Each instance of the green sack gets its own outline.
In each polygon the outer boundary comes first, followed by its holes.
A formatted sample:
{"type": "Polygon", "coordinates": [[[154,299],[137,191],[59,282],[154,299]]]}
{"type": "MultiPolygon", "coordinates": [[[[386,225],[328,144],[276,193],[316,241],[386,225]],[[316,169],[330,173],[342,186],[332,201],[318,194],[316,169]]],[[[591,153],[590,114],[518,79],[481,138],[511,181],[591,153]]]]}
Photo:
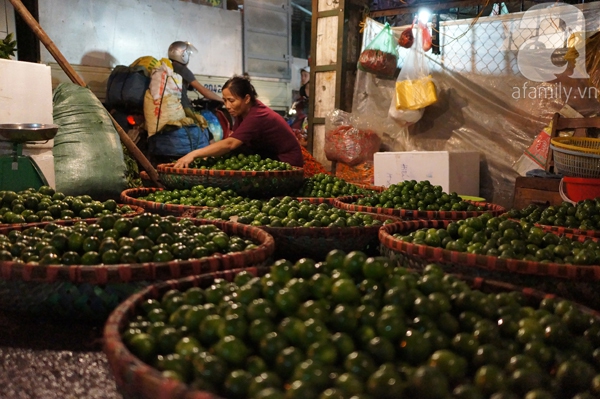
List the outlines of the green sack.
{"type": "Polygon", "coordinates": [[[54,139],[53,153],[55,165],[56,190],[68,195],[76,196],[86,194],[97,200],[118,199],[121,192],[128,187],[125,176],[126,166],[119,136],[106,109],[90,89],[71,83],[62,83],[53,91],[53,118],[59,129],[54,139]]]}
{"type": "Polygon", "coordinates": [[[397,43],[388,23],[387,22],[381,32],[370,42],[360,54],[357,67],[361,70],[378,75],[378,76],[388,78],[393,78],[395,74],[398,60],[397,43]]]}

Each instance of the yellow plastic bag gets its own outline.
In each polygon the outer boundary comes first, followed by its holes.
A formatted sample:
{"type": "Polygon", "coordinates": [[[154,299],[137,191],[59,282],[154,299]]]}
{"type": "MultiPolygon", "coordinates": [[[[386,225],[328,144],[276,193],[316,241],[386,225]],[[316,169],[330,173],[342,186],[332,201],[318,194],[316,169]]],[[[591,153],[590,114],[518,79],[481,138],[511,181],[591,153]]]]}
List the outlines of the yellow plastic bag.
{"type": "Polygon", "coordinates": [[[423,50],[423,34],[422,29],[416,29],[415,39],[405,58],[400,72],[396,80],[395,91],[392,95],[392,100],[387,115],[399,124],[406,126],[413,124],[420,120],[424,112],[424,108],[438,101],[437,96],[436,88],[429,70],[428,62],[423,50]]]}
{"type": "Polygon", "coordinates": [[[437,102],[437,95],[435,86],[430,74],[426,76],[415,80],[404,80],[396,82],[396,109],[415,110],[419,110],[437,102]]]}
{"type": "Polygon", "coordinates": [[[142,56],[135,60],[130,66],[132,67],[137,66],[141,66],[145,68],[147,73],[147,76],[150,76],[152,70],[157,67],[160,66],[160,61],[155,58],[152,56],[142,56]]]}

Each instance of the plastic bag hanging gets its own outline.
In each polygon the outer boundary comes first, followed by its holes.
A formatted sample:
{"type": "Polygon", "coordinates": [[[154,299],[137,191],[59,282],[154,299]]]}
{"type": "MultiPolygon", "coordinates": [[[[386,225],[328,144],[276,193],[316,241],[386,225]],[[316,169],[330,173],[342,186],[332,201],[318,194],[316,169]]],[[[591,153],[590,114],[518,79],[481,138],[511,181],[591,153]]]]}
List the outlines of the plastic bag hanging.
{"type": "Polygon", "coordinates": [[[385,23],[384,27],[380,33],[370,42],[360,54],[357,67],[362,70],[383,77],[390,78],[394,76],[396,71],[398,58],[395,39],[388,23],[385,23]]]}
{"type": "Polygon", "coordinates": [[[410,27],[405,29],[401,34],[399,40],[398,38],[398,43],[401,47],[406,48],[411,48],[414,42],[413,27],[414,29],[414,21],[413,23],[410,27]]]}
{"type": "Polygon", "coordinates": [[[437,96],[436,89],[429,71],[429,67],[423,49],[423,40],[422,29],[417,29],[417,33],[415,42],[409,51],[396,82],[396,109],[401,110],[418,110],[437,102],[437,96]]]}
{"type": "Polygon", "coordinates": [[[423,23],[424,22],[419,21],[419,28],[422,34],[422,40],[423,44],[422,47],[424,52],[426,52],[430,50],[432,46],[432,37],[428,27],[427,28],[427,24],[423,23]]]}

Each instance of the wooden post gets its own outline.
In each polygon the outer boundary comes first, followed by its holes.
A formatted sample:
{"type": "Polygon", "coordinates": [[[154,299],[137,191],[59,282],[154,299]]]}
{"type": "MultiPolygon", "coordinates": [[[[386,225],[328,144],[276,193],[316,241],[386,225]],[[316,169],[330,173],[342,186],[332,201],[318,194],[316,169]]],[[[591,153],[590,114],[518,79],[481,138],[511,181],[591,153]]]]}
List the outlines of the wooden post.
{"type": "MultiPolygon", "coordinates": [[[[309,117],[308,148],[318,161],[325,165],[329,163],[324,154],[325,122],[326,116],[332,109],[340,109],[347,112],[352,112],[352,101],[356,72],[356,64],[360,54],[361,37],[359,33],[363,12],[367,6],[367,0],[312,0],[311,67],[309,117]]],[[[335,163],[330,166],[335,170],[335,163]]]]}
{"type": "MultiPolygon", "coordinates": [[[[80,77],[50,38],[20,0],[9,0],[15,9],[32,30],[65,72],[72,82],[77,84],[83,87],[87,86],[84,80],[80,77]]],[[[138,161],[154,183],[161,186],[156,170],[114,118],[109,114],[114,126],[117,131],[122,142],[134,158],[138,161]]]]}

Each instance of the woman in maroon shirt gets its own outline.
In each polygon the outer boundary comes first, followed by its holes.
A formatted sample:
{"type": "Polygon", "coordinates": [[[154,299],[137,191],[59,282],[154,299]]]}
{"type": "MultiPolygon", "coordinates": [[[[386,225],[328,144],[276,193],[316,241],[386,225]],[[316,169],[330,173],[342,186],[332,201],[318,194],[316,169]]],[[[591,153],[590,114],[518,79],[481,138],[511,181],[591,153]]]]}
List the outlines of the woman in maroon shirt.
{"type": "Polygon", "coordinates": [[[244,146],[253,153],[261,155],[261,157],[275,159],[299,167],[303,167],[303,158],[299,143],[285,119],[258,100],[256,91],[248,78],[240,76],[234,76],[225,83],[222,90],[222,96],[227,110],[234,119],[233,133],[228,137],[203,148],[195,150],[182,157],[174,164],[176,168],[188,167],[195,158],[223,155],[244,146]]]}

